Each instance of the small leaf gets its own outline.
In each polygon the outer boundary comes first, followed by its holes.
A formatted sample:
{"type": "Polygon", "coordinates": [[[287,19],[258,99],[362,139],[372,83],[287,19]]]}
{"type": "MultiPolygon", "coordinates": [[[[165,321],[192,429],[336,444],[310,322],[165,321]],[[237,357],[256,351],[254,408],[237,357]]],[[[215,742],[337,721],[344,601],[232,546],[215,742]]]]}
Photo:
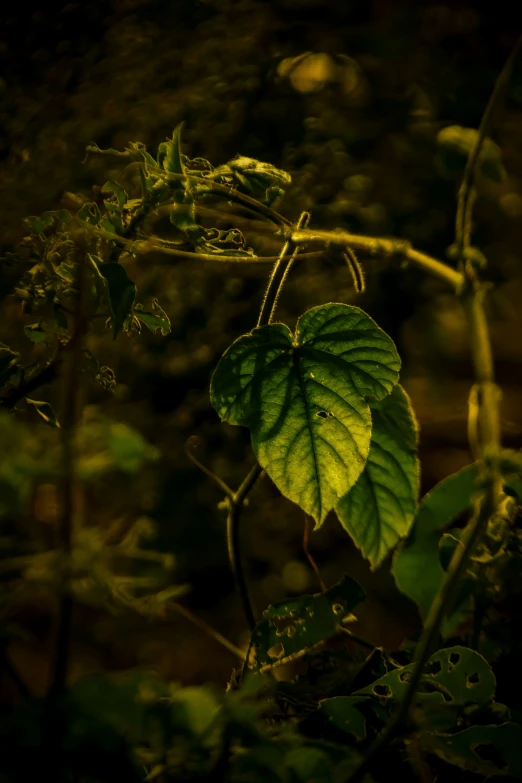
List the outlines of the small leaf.
{"type": "Polygon", "coordinates": [[[339,632],[343,619],[352,612],[355,607],[364,600],[365,594],[361,587],[347,575],[342,580],[325,592],[313,595],[295,597],[272,605],[264,611],[253,633],[256,664],[258,668],[288,657],[305,653],[308,649],[339,632]]]}
{"type": "Polygon", "coordinates": [[[298,504],[316,520],[316,528],[322,523],[326,515],[357,480],[363,469],[369,452],[371,429],[371,417],[367,399],[379,400],[389,394],[398,379],[400,361],[391,339],[360,308],[339,304],[330,304],[311,309],[298,320],[295,337],[284,324],[275,324],[259,327],[236,341],[222,356],[211,381],[211,402],[223,421],[250,428],[253,448],[259,462],[283,494],[298,504]]]}
{"type": "MultiPolygon", "coordinates": [[[[475,144],[478,134],[476,129],[457,126],[449,126],[438,132],[437,141],[440,149],[442,162],[448,173],[456,172],[461,173],[464,169],[468,158],[475,144]]],[[[505,179],[506,174],[501,157],[501,151],[497,144],[489,138],[485,137],[479,157],[478,166],[483,175],[496,182],[501,182],[505,179]]]]}
{"type": "Polygon", "coordinates": [[[131,313],[136,294],[136,287],[133,281],[129,277],[124,267],[118,263],[103,263],[97,265],[100,272],[107,282],[108,286],[110,305],[113,324],[113,338],[115,339],[122,327],[128,315],[131,313]]]}
{"type": "Polygon", "coordinates": [[[507,722],[499,725],[475,725],[454,734],[421,734],[419,740],[422,747],[426,750],[434,753],[446,761],[465,770],[485,776],[497,773],[511,774],[518,779],[522,779],[522,727],[512,722],[507,722]]]}
{"type": "Polygon", "coordinates": [[[119,183],[112,181],[107,181],[102,188],[102,192],[113,193],[116,200],[105,200],[105,205],[108,211],[113,212],[121,212],[123,208],[126,204],[128,199],[128,196],[126,192],[119,183]]]}
{"type": "Polygon", "coordinates": [[[409,537],[399,548],[394,557],[392,573],[400,590],[418,604],[422,619],[426,618],[432,603],[445,577],[439,556],[439,541],[443,530],[454,517],[468,508],[477,489],[477,469],[475,465],[470,465],[443,480],[424,497],[419,505],[409,537]]]}
{"type": "Polygon", "coordinates": [[[24,332],[27,337],[34,343],[38,345],[42,345],[48,343],[51,336],[50,334],[42,329],[40,324],[32,324],[24,327],[24,332]]]}
{"type": "Polygon", "coordinates": [[[44,401],[37,401],[27,398],[26,401],[46,423],[53,427],[60,428],[60,425],[50,404],[44,401]]]}
{"type": "MultiPolygon", "coordinates": [[[[158,166],[171,173],[180,174],[184,174],[184,169],[181,156],[181,131],[184,123],[179,123],[173,131],[172,139],[168,140],[160,145],[158,151],[158,166]]],[[[173,187],[176,187],[174,182],[173,187]]],[[[180,179],[180,184],[182,184],[180,179]]]]}
{"type": "Polygon", "coordinates": [[[361,711],[357,709],[357,705],[368,701],[367,696],[361,697],[353,696],[347,697],[343,696],[339,696],[321,700],[317,712],[317,718],[327,720],[332,725],[346,734],[351,735],[358,741],[366,740],[366,721],[364,716],[361,711]]]}
{"type": "Polygon", "coordinates": [[[12,376],[16,372],[18,365],[19,353],[13,351],[6,345],[0,342],[0,386],[4,385],[12,376]]]}
{"type": "Polygon", "coordinates": [[[143,310],[143,305],[139,304],[134,305],[133,311],[136,317],[144,323],[148,327],[151,332],[156,333],[159,328],[161,335],[165,336],[170,333],[171,328],[170,321],[167,315],[159,305],[157,299],[152,299],[152,312],[143,310]]]}
{"type": "Polygon", "coordinates": [[[336,506],[336,511],[341,523],[364,556],[369,559],[374,570],[399,540],[407,535],[412,525],[415,513],[419,486],[419,465],[417,455],[417,426],[408,396],[398,384],[383,401],[369,405],[372,411],[372,430],[369,456],[363,471],[355,484],[336,506]]]}
{"type": "Polygon", "coordinates": [[[77,213],[77,217],[88,224],[96,226],[99,222],[101,217],[99,209],[96,203],[92,202],[86,202],[83,206],[77,213]]]}

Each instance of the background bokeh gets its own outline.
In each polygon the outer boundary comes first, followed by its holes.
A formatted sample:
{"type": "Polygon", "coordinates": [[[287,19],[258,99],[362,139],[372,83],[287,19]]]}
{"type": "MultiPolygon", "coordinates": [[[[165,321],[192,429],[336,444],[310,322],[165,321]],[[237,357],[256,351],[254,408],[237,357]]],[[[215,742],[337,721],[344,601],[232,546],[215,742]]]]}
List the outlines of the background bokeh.
{"type": "MultiPolygon", "coordinates": [[[[0,11],[0,250],[9,251],[24,234],[23,217],[92,198],[95,187],[121,175],[112,158],[82,163],[88,142],[121,149],[131,141],[144,141],[152,152],[183,119],[185,152],[220,165],[240,152],[290,171],[293,181],[278,209],[294,220],[302,209],[311,210],[313,226],[400,237],[441,258],[453,240],[457,179],[442,168],[435,139],[446,125],[477,126],[496,77],[518,36],[516,8],[500,3],[387,0],[204,0],[113,0],[85,3],[46,2],[45,6],[21,0],[0,11]]],[[[220,424],[209,402],[209,379],[220,356],[233,339],[254,327],[270,267],[146,256],[128,266],[144,302],[157,297],[172,321],[170,336],[93,336],[90,348],[117,373],[114,394],[93,386],[86,389],[84,420],[87,424],[101,416],[132,426],[158,451],[159,458],[136,471],[102,474],[87,492],[87,516],[102,526],[116,520],[152,519],[156,533],[150,545],[175,556],[174,580],[192,587],[183,603],[241,647],[249,640],[228,564],[220,492],[186,457],[184,446],[190,435],[199,437],[198,457],[232,486],[238,486],[253,461],[247,431],[220,424]]],[[[361,258],[366,273],[367,293],[356,296],[348,268],[335,258],[296,263],[280,303],[278,317],[292,325],[305,308],[331,301],[358,304],[396,340],[403,362],[402,379],[419,419],[423,491],[471,461],[466,432],[466,405],[473,374],[461,307],[441,283],[385,260],[361,258]]],[[[501,148],[507,175],[503,182],[480,183],[474,240],[489,259],[485,275],[492,283],[489,307],[498,380],[503,390],[502,410],[505,446],[522,446],[521,380],[522,210],[522,65],[497,116],[493,136],[501,148]]],[[[180,683],[226,682],[236,659],[186,619],[176,615],[161,622],[78,607],[75,622],[72,674],[150,664],[180,683]]],[[[252,493],[242,521],[242,547],[256,611],[286,596],[319,588],[302,550],[304,515],[264,478],[252,493]]],[[[324,581],[331,585],[347,570],[369,593],[360,615],[359,633],[391,649],[419,627],[415,609],[399,596],[389,575],[389,562],[373,574],[332,515],[310,539],[324,581]]],[[[45,689],[52,625],[47,606],[37,601],[20,609],[32,637],[13,644],[12,654],[25,678],[37,690],[45,689]]],[[[20,271],[4,263],[0,267],[0,339],[29,358],[31,347],[20,332],[25,320],[11,294],[20,271]]],[[[55,518],[53,487],[36,482],[18,522],[44,539],[55,518]]],[[[22,414],[32,427],[31,447],[44,461],[56,446],[56,432],[22,414]]],[[[267,254],[278,251],[276,239],[253,229],[253,242],[267,254]]],[[[57,384],[38,392],[60,414],[60,390],[57,384]]]]}

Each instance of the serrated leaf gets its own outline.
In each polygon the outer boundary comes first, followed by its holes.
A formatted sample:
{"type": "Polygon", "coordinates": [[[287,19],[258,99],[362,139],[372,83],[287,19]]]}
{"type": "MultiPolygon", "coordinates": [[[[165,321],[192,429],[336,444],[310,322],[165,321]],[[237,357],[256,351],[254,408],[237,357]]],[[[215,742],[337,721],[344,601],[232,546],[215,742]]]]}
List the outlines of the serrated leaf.
{"type": "Polygon", "coordinates": [[[113,338],[115,339],[122,327],[127,317],[131,312],[135,300],[136,292],[136,287],[133,281],[129,277],[124,267],[118,263],[103,263],[98,265],[98,269],[107,282],[111,312],[113,323],[113,338]]]}
{"type": "Polygon", "coordinates": [[[483,775],[502,773],[512,774],[516,779],[522,779],[522,726],[511,722],[507,722],[499,725],[476,725],[454,734],[421,734],[419,740],[422,747],[426,750],[434,753],[448,762],[470,772],[483,775]]]}
{"type": "Polygon", "coordinates": [[[0,342],[0,386],[4,385],[16,371],[18,366],[19,353],[13,351],[7,346],[0,342]]]}
{"type": "Polygon", "coordinates": [[[338,633],[343,620],[366,597],[363,590],[350,576],[344,576],[341,581],[323,593],[292,598],[272,605],[264,611],[253,632],[253,646],[255,653],[256,664],[258,668],[305,652],[310,648],[338,633]]]}
{"type": "Polygon", "coordinates": [[[414,519],[419,489],[419,464],[417,456],[417,425],[409,399],[403,388],[398,384],[384,400],[370,405],[372,413],[372,429],[369,456],[363,471],[355,484],[336,506],[336,512],[341,523],[357,546],[375,569],[399,540],[408,534],[414,519]]]}
{"type": "Polygon", "coordinates": [[[439,543],[443,530],[454,517],[468,508],[476,491],[477,469],[475,465],[470,465],[443,480],[424,497],[418,507],[410,535],[400,546],[394,557],[394,561],[391,569],[397,585],[402,592],[416,602],[419,607],[422,619],[425,620],[434,599],[445,577],[445,572],[440,562],[439,551],[439,543]]]}
{"type": "Polygon", "coordinates": [[[320,524],[342,496],[351,488],[363,470],[369,451],[371,428],[371,417],[367,399],[379,400],[389,394],[398,379],[400,361],[392,341],[360,308],[339,304],[330,304],[311,309],[299,319],[294,336],[286,325],[278,324],[258,327],[232,344],[220,360],[211,382],[211,401],[223,421],[250,427],[253,448],[259,462],[283,494],[298,504],[320,524]]]}
{"type": "Polygon", "coordinates": [[[144,323],[152,333],[156,333],[159,328],[161,335],[165,336],[170,333],[171,328],[170,321],[167,315],[160,306],[157,300],[153,298],[152,303],[152,311],[146,311],[143,309],[143,305],[139,304],[134,305],[133,311],[136,317],[144,323]]]}
{"type": "Polygon", "coordinates": [[[53,427],[60,428],[60,425],[55,415],[51,405],[47,402],[43,401],[37,401],[27,398],[26,399],[26,403],[33,408],[40,417],[48,424],[53,427]]]}

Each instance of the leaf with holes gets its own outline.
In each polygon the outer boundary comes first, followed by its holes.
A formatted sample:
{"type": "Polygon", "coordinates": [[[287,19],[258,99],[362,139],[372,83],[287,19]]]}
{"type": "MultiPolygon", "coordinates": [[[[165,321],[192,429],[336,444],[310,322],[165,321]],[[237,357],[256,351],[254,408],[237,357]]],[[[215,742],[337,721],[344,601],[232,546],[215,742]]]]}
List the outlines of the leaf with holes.
{"type": "Polygon", "coordinates": [[[420,744],[426,751],[434,753],[446,761],[465,770],[482,775],[511,774],[517,779],[522,779],[522,726],[511,722],[507,722],[499,725],[475,725],[454,734],[421,734],[419,738],[420,744]]]}
{"type": "Polygon", "coordinates": [[[111,313],[113,325],[113,338],[115,339],[122,327],[128,315],[131,313],[136,294],[136,287],[133,281],[129,277],[126,271],[122,265],[118,263],[104,263],[98,266],[99,271],[107,282],[109,295],[111,313]]]}
{"type": "Polygon", "coordinates": [[[367,460],[371,433],[371,417],[368,399],[382,400],[397,383],[400,361],[393,342],[360,308],[339,304],[330,304],[309,310],[298,320],[295,335],[283,324],[262,325],[234,342],[221,358],[211,381],[211,401],[223,421],[250,427],[253,448],[259,462],[283,494],[301,506],[320,525],[327,514],[356,482],[367,460]]]}
{"type": "Polygon", "coordinates": [[[417,425],[408,395],[398,384],[387,397],[381,401],[370,405],[372,412],[372,430],[369,455],[364,470],[355,484],[336,506],[336,512],[341,523],[364,556],[370,560],[372,568],[376,568],[400,539],[408,534],[414,519],[419,487],[419,464],[417,456],[417,425]]]}
{"type": "MultiPolygon", "coordinates": [[[[496,683],[494,675],[490,667],[483,657],[471,649],[459,646],[439,650],[431,656],[420,681],[416,698],[419,705],[426,707],[444,705],[450,708],[461,707],[467,704],[487,704],[494,696],[496,683]]],[[[377,707],[389,711],[404,697],[415,664],[410,664],[389,672],[370,685],[356,691],[353,696],[370,696],[375,702],[377,707]]],[[[377,714],[383,717],[383,710],[378,709],[377,714]]]]}
{"type": "MultiPolygon", "coordinates": [[[[444,529],[453,518],[469,507],[476,489],[477,469],[475,465],[470,465],[443,480],[423,498],[417,510],[412,528],[409,536],[396,552],[392,568],[392,573],[400,590],[418,604],[422,619],[426,618],[432,603],[445,577],[445,572],[441,565],[439,553],[439,541],[444,529]]],[[[457,622],[460,616],[458,612],[453,621],[457,622]]]]}
{"type": "Polygon", "coordinates": [[[366,596],[361,587],[349,576],[345,576],[340,582],[323,593],[292,598],[272,605],[264,611],[253,633],[253,647],[255,654],[255,664],[258,668],[305,654],[310,648],[339,632],[343,620],[366,596]]]}

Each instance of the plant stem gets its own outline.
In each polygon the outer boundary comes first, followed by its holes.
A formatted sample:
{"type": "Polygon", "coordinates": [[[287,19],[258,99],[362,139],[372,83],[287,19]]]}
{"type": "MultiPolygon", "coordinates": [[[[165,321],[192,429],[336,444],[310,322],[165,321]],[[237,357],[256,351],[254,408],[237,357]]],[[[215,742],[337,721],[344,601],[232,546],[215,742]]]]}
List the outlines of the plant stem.
{"type": "MultiPolygon", "coordinates": [[[[287,276],[300,248],[292,239],[288,239],[285,243],[271,273],[263,301],[257,325],[258,327],[265,324],[269,324],[273,319],[278,300],[287,276]],[[289,252],[291,252],[290,258],[286,258],[289,252]]],[[[310,214],[304,211],[300,216],[296,224],[296,229],[306,228],[310,219],[310,214]]]]}
{"type": "Polygon", "coordinates": [[[172,602],[166,607],[176,611],[185,617],[224,647],[239,658],[243,662],[245,659],[245,654],[236,646],[203,620],[195,615],[189,610],[178,603],[172,602]]]}
{"type": "Polygon", "coordinates": [[[518,40],[496,81],[481,120],[474,146],[467,161],[458,195],[458,203],[456,219],[456,243],[460,259],[464,259],[466,249],[470,242],[472,212],[474,200],[474,183],[477,165],[481,150],[492,121],[494,113],[507,85],[516,59],[522,45],[522,35],[518,40]]]}
{"type": "Polygon", "coordinates": [[[249,492],[261,474],[262,469],[257,463],[251,470],[242,483],[232,499],[229,498],[229,507],[227,519],[227,539],[229,558],[237,589],[240,595],[244,614],[250,631],[254,629],[256,623],[249,597],[240,554],[239,541],[239,521],[244,502],[249,492]]]}
{"type": "Polygon", "coordinates": [[[80,258],[78,265],[78,288],[76,304],[77,316],[72,335],[64,350],[65,370],[63,381],[63,402],[61,420],[62,450],[62,507],[58,531],[59,543],[65,563],[66,574],[62,584],[62,594],[60,600],[54,671],[49,691],[49,698],[53,703],[66,687],[73,605],[69,581],[70,558],[72,551],[72,543],[77,513],[76,493],[78,489],[76,478],[76,432],[81,414],[81,386],[82,348],[84,336],[88,328],[88,288],[86,284],[86,267],[85,258],[80,258]]]}
{"type": "Polygon", "coordinates": [[[401,257],[448,284],[455,290],[459,290],[465,281],[462,274],[448,265],[435,258],[414,249],[406,241],[398,239],[378,238],[371,237],[339,231],[296,230],[291,233],[291,239],[296,243],[307,244],[311,242],[319,242],[326,245],[333,244],[350,247],[357,252],[370,254],[397,255],[401,257]]]}

